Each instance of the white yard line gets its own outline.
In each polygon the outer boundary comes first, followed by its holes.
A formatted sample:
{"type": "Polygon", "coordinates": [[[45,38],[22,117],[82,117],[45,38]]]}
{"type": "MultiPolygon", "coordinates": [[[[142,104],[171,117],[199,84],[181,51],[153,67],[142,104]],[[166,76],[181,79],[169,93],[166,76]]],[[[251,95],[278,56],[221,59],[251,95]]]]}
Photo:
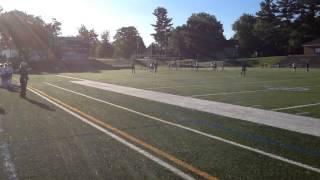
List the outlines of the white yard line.
{"type": "Polygon", "coordinates": [[[285,110],[294,109],[301,108],[315,106],[319,106],[320,104],[320,103],[315,103],[311,104],[309,104],[294,106],[281,108],[273,109],[271,110],[275,111],[285,110]]]}
{"type": "Polygon", "coordinates": [[[299,113],[295,113],[298,115],[307,115],[311,113],[309,112],[303,112],[299,113]]]}
{"type": "MultiPolygon", "coordinates": [[[[3,161],[3,165],[4,169],[6,172],[9,180],[18,180],[18,176],[17,175],[15,166],[11,158],[10,151],[7,143],[5,142],[0,142],[0,160],[3,161]]],[[[0,133],[3,133],[4,131],[2,127],[2,120],[0,116],[0,133]]]]}
{"type": "Polygon", "coordinates": [[[148,158],[156,163],[172,172],[182,178],[188,180],[194,180],[194,178],[178,169],[153,155],[146,151],[134,145],[122,138],[103,128],[95,124],[89,120],[75,113],[51,100],[35,91],[31,89],[29,89],[30,91],[44,99],[66,112],[75,117],[79,119],[85,123],[89,125],[106,134],[115,140],[135,151],[140,154],[148,158]]]}
{"type": "Polygon", "coordinates": [[[200,85],[184,85],[170,86],[163,86],[155,87],[143,88],[147,90],[151,90],[166,89],[173,89],[178,88],[193,87],[203,87],[204,84],[200,85]]]}
{"type": "Polygon", "coordinates": [[[209,94],[202,94],[189,96],[192,97],[199,97],[214,96],[224,95],[237,94],[252,93],[257,92],[270,91],[266,89],[261,89],[259,90],[252,90],[244,91],[228,92],[217,93],[209,94]]]}
{"type": "Polygon", "coordinates": [[[202,136],[229,144],[258,154],[266,156],[270,158],[278,160],[294,165],[313,171],[320,173],[320,169],[301,163],[273,154],[257,149],[244,145],[240,144],[236,142],[232,141],[216,136],[207,133],[194,129],[178,124],[161,119],[144,113],[140,112],[118,105],[99,99],[89,96],[85,94],[81,93],[68,89],[59,86],[46,82],[47,85],[75,94],[106,104],[120,109],[125,110],[138,115],[155,120],[162,123],[176,127],[183,129],[202,136]]]}
{"type": "Polygon", "coordinates": [[[2,126],[3,122],[0,114],[0,133],[3,133],[4,131],[2,127],[4,126],[2,126]]]}
{"type": "Polygon", "coordinates": [[[73,83],[81,85],[95,88],[117,93],[136,97],[158,102],[177,106],[181,107],[200,111],[214,114],[222,116],[251,122],[265,125],[286,130],[292,131],[315,136],[320,137],[320,119],[295,115],[284,113],[248,107],[206,100],[189,97],[175,95],[171,94],[140,89],[93,81],[87,80],[82,81],[70,81],[73,83]]]}
{"type": "Polygon", "coordinates": [[[8,179],[11,180],[18,180],[18,176],[17,175],[15,166],[13,162],[12,161],[9,148],[7,143],[6,142],[2,142],[1,144],[0,142],[0,156],[3,156],[0,158],[3,162],[3,165],[8,175],[8,179]]]}

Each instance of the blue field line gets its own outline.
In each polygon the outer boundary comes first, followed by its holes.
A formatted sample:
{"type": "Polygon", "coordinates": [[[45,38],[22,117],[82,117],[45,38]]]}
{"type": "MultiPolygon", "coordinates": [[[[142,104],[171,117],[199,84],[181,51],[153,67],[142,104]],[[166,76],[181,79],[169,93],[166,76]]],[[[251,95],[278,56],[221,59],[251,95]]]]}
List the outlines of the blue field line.
{"type": "Polygon", "coordinates": [[[261,142],[266,144],[275,145],[287,150],[295,152],[302,153],[306,155],[316,157],[320,157],[320,150],[308,149],[303,147],[287,144],[275,139],[250,133],[248,133],[234,129],[226,127],[220,124],[209,122],[205,120],[201,120],[197,121],[193,120],[189,120],[185,121],[178,121],[181,122],[186,122],[188,121],[195,125],[200,125],[198,124],[204,125],[207,127],[209,127],[217,129],[222,130],[230,134],[234,135],[243,139],[249,140],[261,143],[261,142]]]}

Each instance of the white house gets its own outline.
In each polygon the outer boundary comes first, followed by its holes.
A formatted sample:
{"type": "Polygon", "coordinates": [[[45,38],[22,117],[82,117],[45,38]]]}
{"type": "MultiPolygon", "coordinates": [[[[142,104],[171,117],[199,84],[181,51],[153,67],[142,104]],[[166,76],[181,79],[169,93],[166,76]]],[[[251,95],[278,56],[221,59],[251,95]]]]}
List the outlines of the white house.
{"type": "Polygon", "coordinates": [[[13,58],[18,56],[18,51],[16,49],[6,48],[8,49],[4,49],[0,50],[0,54],[1,56],[5,56],[7,58],[13,58]]]}

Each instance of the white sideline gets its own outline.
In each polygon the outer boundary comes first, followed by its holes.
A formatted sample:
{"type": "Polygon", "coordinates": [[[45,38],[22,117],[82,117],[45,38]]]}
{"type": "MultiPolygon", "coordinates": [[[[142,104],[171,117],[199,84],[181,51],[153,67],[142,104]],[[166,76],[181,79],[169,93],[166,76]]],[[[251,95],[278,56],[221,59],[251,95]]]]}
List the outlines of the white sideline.
{"type": "Polygon", "coordinates": [[[219,141],[250,151],[255,153],[269,157],[269,158],[278,160],[307,169],[315,172],[320,173],[320,169],[301,163],[273,154],[257,149],[244,145],[240,144],[236,142],[232,141],[216,136],[197,130],[178,124],[172,122],[166,121],[162,119],[146,114],[118,105],[99,99],[71,90],[62,87],[46,82],[44,83],[48,85],[74,94],[75,94],[106,104],[107,104],[114,107],[128,111],[138,115],[152,119],[163,123],[169,125],[183,129],[194,133],[200,135],[219,141]]]}
{"type": "Polygon", "coordinates": [[[252,90],[242,91],[226,92],[221,93],[205,94],[193,95],[189,97],[202,97],[211,96],[226,95],[235,94],[239,94],[250,93],[257,92],[270,91],[266,89],[261,89],[259,90],[252,90]]]}
{"type": "Polygon", "coordinates": [[[274,111],[286,110],[293,109],[302,108],[307,107],[316,106],[320,105],[320,103],[312,103],[314,104],[310,104],[302,105],[294,106],[282,108],[272,109],[274,111]]]}
{"type": "Polygon", "coordinates": [[[254,108],[212,101],[182,96],[159,92],[139,89],[111,84],[98,82],[89,80],[83,80],[79,81],[70,81],[73,83],[81,85],[95,88],[126,95],[132,96],[149,100],[195,110],[218,115],[235,119],[242,120],[265,125],[273,127],[309,135],[320,137],[320,119],[289,114],[254,108]]]}
{"type": "MultiPolygon", "coordinates": [[[[11,157],[9,147],[7,143],[5,142],[0,142],[0,159],[3,160],[3,164],[4,170],[8,173],[8,177],[6,177],[10,180],[17,180],[19,179],[17,174],[16,169],[11,157]]],[[[0,133],[3,133],[4,131],[2,127],[2,120],[0,116],[0,133]]]]}
{"type": "Polygon", "coordinates": [[[46,100],[61,109],[82,121],[87,124],[106,134],[115,140],[144,156],[155,162],[163,167],[164,167],[170,171],[184,179],[189,180],[194,180],[194,178],[178,169],[162,160],[154,156],[148,152],[130,143],[122,138],[103,128],[93,123],[87,119],[77,114],[62,106],[42,95],[35,91],[31,89],[27,89],[29,90],[35,94],[46,100]]]}

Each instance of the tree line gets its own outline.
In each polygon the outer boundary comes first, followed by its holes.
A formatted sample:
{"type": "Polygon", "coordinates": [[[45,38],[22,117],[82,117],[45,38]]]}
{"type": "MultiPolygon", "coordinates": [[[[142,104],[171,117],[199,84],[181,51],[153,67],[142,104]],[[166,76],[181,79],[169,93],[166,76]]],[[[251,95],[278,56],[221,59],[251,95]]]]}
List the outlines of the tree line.
{"type": "Polygon", "coordinates": [[[239,50],[242,57],[258,56],[273,56],[277,55],[300,54],[303,52],[303,44],[320,37],[320,0],[265,0],[260,3],[260,10],[255,15],[247,14],[243,14],[233,25],[233,29],[235,32],[234,39],[239,40],[239,50]]]}
{"type": "MultiPolygon", "coordinates": [[[[36,55],[43,59],[59,59],[59,54],[60,50],[59,45],[59,38],[61,34],[61,22],[53,18],[51,22],[47,23],[41,17],[28,14],[24,12],[16,10],[5,12],[0,8],[0,49],[16,49],[19,54],[19,58],[27,60],[32,56],[36,55]]],[[[143,54],[146,49],[145,45],[135,26],[123,27],[118,29],[114,37],[114,41],[110,42],[110,33],[106,30],[100,35],[101,39],[94,29],[88,29],[86,26],[82,25],[78,29],[78,33],[76,36],[88,42],[89,46],[89,54],[93,57],[105,57],[103,58],[120,57],[129,58],[135,54],[143,54]]]]}
{"type": "MultiPolygon", "coordinates": [[[[223,35],[223,25],[212,15],[205,13],[192,14],[185,25],[180,26],[173,28],[171,23],[172,19],[168,17],[168,12],[164,7],[159,7],[154,10],[153,14],[156,18],[156,23],[151,25],[155,28],[154,38],[156,42],[146,47],[143,40],[138,31],[134,26],[123,27],[119,28],[111,41],[109,31],[105,31],[100,35],[93,29],[88,28],[82,24],[79,28],[76,36],[83,39],[89,43],[89,50],[90,56],[107,58],[116,57],[130,58],[137,55],[179,56],[188,57],[203,57],[214,56],[214,51],[220,47],[226,39],[223,35]]],[[[61,22],[55,19],[48,23],[41,19],[41,17],[31,15],[21,11],[15,10],[7,12],[0,12],[0,34],[1,36],[0,45],[2,49],[9,48],[17,49],[21,58],[28,59],[32,54],[36,53],[43,58],[48,58],[50,55],[58,57],[59,53],[59,48],[58,39],[61,34],[61,22]]]]}
{"type": "MultiPolygon", "coordinates": [[[[105,31],[99,36],[94,29],[90,29],[83,25],[79,27],[77,36],[86,40],[89,44],[89,50],[90,56],[107,58],[116,57],[130,58],[137,55],[175,56],[193,58],[216,58],[220,52],[229,46],[235,46],[239,47],[239,55],[243,57],[283,55],[292,54],[298,54],[302,53],[302,45],[306,42],[320,37],[320,0],[263,0],[260,4],[260,10],[254,15],[248,14],[244,14],[232,25],[236,35],[227,41],[223,33],[224,31],[222,23],[213,15],[203,12],[192,14],[183,25],[173,27],[172,18],[169,17],[168,12],[165,7],[159,7],[154,10],[153,14],[156,19],[155,23],[150,25],[154,28],[155,33],[151,34],[154,38],[155,42],[146,47],[137,29],[133,26],[123,27],[119,28],[111,41],[109,31],[105,31]],[[239,42],[233,44],[229,42],[239,42]]],[[[21,57],[27,59],[35,52],[42,58],[56,57],[59,53],[59,48],[58,39],[61,34],[61,22],[55,19],[50,22],[46,22],[39,17],[22,12],[17,10],[5,12],[0,8],[0,45],[2,49],[10,47],[17,49],[21,57]]]]}

